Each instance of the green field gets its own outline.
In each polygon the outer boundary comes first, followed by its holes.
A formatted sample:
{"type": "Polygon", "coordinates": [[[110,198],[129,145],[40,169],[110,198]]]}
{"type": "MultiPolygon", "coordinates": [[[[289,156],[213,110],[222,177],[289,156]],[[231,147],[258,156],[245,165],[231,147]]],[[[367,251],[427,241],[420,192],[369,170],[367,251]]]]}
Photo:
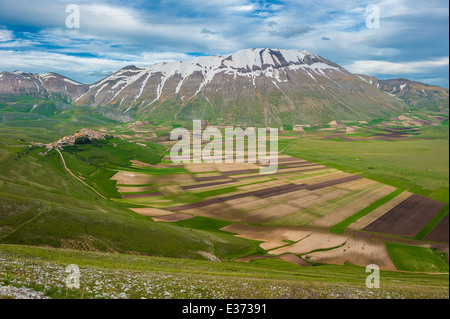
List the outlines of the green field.
{"type": "Polygon", "coordinates": [[[423,240],[434,227],[437,226],[444,216],[445,217],[449,212],[449,204],[447,204],[428,224],[415,236],[415,239],[422,240],[423,240]]]}
{"type": "MultiPolygon", "coordinates": [[[[312,133],[305,134],[300,139],[285,150],[285,154],[319,163],[359,175],[443,202],[448,204],[449,188],[449,153],[448,126],[437,126],[432,128],[434,139],[421,139],[421,134],[406,140],[384,141],[348,141],[320,139],[312,133]]],[[[279,144],[280,149],[289,144],[290,140],[282,140],[279,144]]],[[[424,129],[425,137],[429,138],[429,129],[424,129]]]]}
{"type": "Polygon", "coordinates": [[[445,259],[445,256],[441,256],[438,252],[428,248],[404,245],[392,243],[386,243],[386,246],[394,264],[398,270],[428,272],[439,272],[448,273],[449,269],[449,266],[445,259]]]}
{"type": "Polygon", "coordinates": [[[216,232],[223,232],[220,229],[230,224],[231,222],[199,216],[192,217],[194,218],[175,222],[173,223],[177,225],[183,227],[198,229],[216,232]]]}

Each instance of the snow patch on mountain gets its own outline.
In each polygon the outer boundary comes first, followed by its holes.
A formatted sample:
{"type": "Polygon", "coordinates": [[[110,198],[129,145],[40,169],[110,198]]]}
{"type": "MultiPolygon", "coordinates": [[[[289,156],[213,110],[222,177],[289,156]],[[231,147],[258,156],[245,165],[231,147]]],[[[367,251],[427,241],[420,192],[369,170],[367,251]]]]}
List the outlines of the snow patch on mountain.
{"type": "Polygon", "coordinates": [[[405,84],[400,85],[400,93],[406,85],[408,83],[403,83],[405,84]]]}
{"type": "Polygon", "coordinates": [[[82,86],[83,84],[76,82],[67,78],[64,78],[63,80],[68,83],[79,86],[82,86]]]}

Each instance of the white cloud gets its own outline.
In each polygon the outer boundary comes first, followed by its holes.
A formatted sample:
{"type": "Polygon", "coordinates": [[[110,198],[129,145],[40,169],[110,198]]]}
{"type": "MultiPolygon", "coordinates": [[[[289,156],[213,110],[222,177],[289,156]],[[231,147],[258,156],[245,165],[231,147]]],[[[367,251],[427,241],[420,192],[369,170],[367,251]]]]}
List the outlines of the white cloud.
{"type": "MultiPolygon", "coordinates": [[[[15,33],[0,29],[0,50],[14,50],[19,58],[29,54],[34,56],[38,50],[47,50],[46,55],[58,54],[61,65],[69,65],[67,61],[74,63],[73,55],[96,56],[93,60],[79,60],[91,65],[94,69],[88,72],[93,73],[101,64],[97,59],[110,62],[105,65],[104,70],[110,70],[131,63],[148,64],[189,58],[189,51],[205,54],[225,54],[252,47],[264,47],[306,50],[323,56],[337,63],[368,73],[382,69],[394,75],[413,70],[415,74],[429,70],[432,64],[427,57],[448,56],[448,0],[380,0],[376,2],[381,8],[381,29],[365,29],[365,7],[374,1],[347,0],[312,0],[308,1],[284,0],[277,4],[271,4],[266,1],[240,0],[182,0],[147,1],[135,0],[127,2],[116,0],[77,0],[81,15],[81,29],[65,29],[66,2],[50,0],[0,0],[2,7],[0,11],[0,22],[15,33]],[[13,28],[19,25],[25,27],[26,33],[13,28]],[[381,62],[378,60],[403,62],[381,62]],[[325,37],[331,41],[321,41],[325,37]]],[[[428,77],[446,77],[442,67],[428,77]]],[[[53,62],[47,67],[58,68],[56,56],[50,61],[43,56],[44,61],[53,62]]],[[[10,63],[9,68],[24,69],[22,61],[9,59],[18,62],[17,67],[10,63]]],[[[5,62],[0,61],[0,67],[8,66],[5,62]]],[[[440,68],[436,63],[432,70],[440,68]]]]}
{"type": "Polygon", "coordinates": [[[431,72],[432,70],[449,66],[449,57],[438,58],[440,59],[419,61],[399,62],[394,62],[370,60],[365,60],[357,61],[349,65],[345,66],[349,71],[353,73],[372,74],[384,74],[388,75],[411,74],[416,74],[420,73],[431,72]]]}
{"type": "Polygon", "coordinates": [[[13,40],[14,36],[13,37],[13,32],[12,32],[9,30],[0,30],[0,42],[5,42],[13,40]]]}
{"type": "Polygon", "coordinates": [[[129,65],[148,66],[157,63],[169,61],[176,61],[190,59],[192,57],[183,53],[171,52],[148,52],[137,55],[122,56],[121,60],[112,58],[92,57],[85,57],[75,56],[58,53],[50,53],[39,51],[31,51],[21,52],[9,50],[0,50],[0,70],[11,71],[18,70],[37,73],[54,72],[58,73],[83,83],[91,83],[97,81],[105,74],[105,70],[109,73],[129,65]]]}
{"type": "Polygon", "coordinates": [[[240,6],[232,7],[232,10],[240,12],[250,12],[254,10],[254,6],[252,5],[243,5],[245,6],[240,6]]]}

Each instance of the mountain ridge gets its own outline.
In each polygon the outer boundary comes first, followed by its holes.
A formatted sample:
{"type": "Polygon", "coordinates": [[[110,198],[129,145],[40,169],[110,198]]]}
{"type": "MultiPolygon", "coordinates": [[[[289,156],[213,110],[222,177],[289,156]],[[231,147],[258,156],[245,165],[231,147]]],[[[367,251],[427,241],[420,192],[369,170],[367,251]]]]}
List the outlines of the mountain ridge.
{"type": "Polygon", "coordinates": [[[61,99],[67,102],[71,102],[79,96],[87,91],[89,86],[85,84],[75,81],[69,78],[54,72],[44,73],[29,73],[21,71],[15,71],[11,72],[0,72],[0,95],[4,94],[21,95],[25,94],[50,98],[61,99]]]}
{"type": "Polygon", "coordinates": [[[55,73],[35,74],[20,72],[0,72],[0,94],[43,94],[51,98],[59,97],[78,106],[104,107],[134,116],[140,119],[177,120],[203,119],[215,122],[271,125],[322,122],[333,120],[367,120],[398,115],[412,107],[423,107],[439,111],[448,109],[448,90],[404,79],[406,84],[397,84],[396,80],[379,80],[372,76],[353,74],[335,63],[306,51],[261,48],[241,50],[232,54],[217,56],[203,56],[184,61],[160,63],[144,67],[129,65],[90,85],[77,82],[55,73]],[[9,84],[4,85],[6,78],[9,84]]]}
{"type": "Polygon", "coordinates": [[[421,106],[434,111],[438,111],[446,109],[448,110],[449,106],[449,92],[444,88],[415,81],[403,78],[399,78],[382,80],[374,77],[361,74],[357,74],[366,81],[391,95],[399,98],[405,101],[409,105],[415,107],[421,106]]]}

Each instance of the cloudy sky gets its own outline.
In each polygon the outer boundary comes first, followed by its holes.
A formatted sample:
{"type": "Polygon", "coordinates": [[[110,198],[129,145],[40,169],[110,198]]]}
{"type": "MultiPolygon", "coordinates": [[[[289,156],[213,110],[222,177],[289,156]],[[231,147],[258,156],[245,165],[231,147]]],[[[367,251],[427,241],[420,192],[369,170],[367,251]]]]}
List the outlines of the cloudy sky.
{"type": "Polygon", "coordinates": [[[0,70],[8,71],[19,70],[30,72],[56,72],[85,83],[92,83],[127,65],[150,65],[158,62],[183,60],[202,55],[222,55],[248,48],[280,48],[301,50],[305,49],[339,64],[352,72],[372,75],[382,79],[399,77],[449,87],[449,0],[371,0],[367,1],[345,0],[183,0],[108,0],[97,1],[91,0],[0,0],[0,70]],[[66,9],[71,3],[79,7],[79,28],[69,28],[76,20],[76,12],[66,9]],[[379,10],[379,28],[374,28],[376,11],[368,5],[375,5],[379,10]]]}

